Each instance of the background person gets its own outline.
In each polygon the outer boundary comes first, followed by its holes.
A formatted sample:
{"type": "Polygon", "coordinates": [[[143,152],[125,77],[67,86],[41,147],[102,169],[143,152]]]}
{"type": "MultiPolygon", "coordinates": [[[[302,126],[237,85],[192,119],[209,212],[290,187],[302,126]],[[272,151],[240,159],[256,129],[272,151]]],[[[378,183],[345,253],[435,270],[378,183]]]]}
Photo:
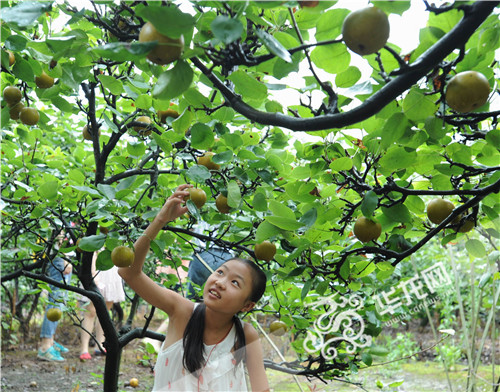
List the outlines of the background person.
{"type": "MultiPolygon", "coordinates": [[[[114,303],[125,301],[125,295],[122,278],[118,274],[118,268],[115,266],[105,271],[99,271],[96,275],[95,268],[95,264],[97,257],[97,253],[94,253],[92,264],[94,278],[97,286],[106,303],[106,307],[109,313],[114,303]]],[[[95,327],[95,338],[101,347],[105,340],[104,333],[102,328],[96,315],[96,310],[92,302],[89,302],[85,310],[81,326],[82,326],[80,337],[80,360],[90,360],[92,357],[89,352],[90,337],[95,327]]],[[[105,348],[103,353],[98,346],[93,353],[96,355],[105,355],[105,348]]]]}
{"type": "MultiPolygon", "coordinates": [[[[59,321],[50,321],[47,317],[47,311],[52,308],[57,308],[62,309],[68,293],[50,284],[49,302],[45,308],[44,318],[42,323],[40,337],[40,344],[37,356],[40,360],[55,361],[65,361],[61,354],[68,352],[69,350],[61,344],[55,341],[54,337],[59,321]]],[[[47,274],[51,279],[68,284],[70,284],[72,273],[72,265],[68,262],[59,257],[55,257],[48,265],[47,274]]]]}

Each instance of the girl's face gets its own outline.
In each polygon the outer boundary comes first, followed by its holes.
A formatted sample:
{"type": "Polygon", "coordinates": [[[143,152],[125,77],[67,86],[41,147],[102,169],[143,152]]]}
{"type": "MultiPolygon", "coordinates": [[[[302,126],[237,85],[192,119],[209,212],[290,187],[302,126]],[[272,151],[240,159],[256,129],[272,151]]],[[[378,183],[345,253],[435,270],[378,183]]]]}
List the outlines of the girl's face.
{"type": "Polygon", "coordinates": [[[212,273],[207,280],[204,289],[204,301],[207,306],[228,313],[236,314],[241,311],[245,312],[252,309],[255,303],[249,300],[252,290],[252,273],[249,267],[240,261],[236,260],[229,260],[212,273]]]}

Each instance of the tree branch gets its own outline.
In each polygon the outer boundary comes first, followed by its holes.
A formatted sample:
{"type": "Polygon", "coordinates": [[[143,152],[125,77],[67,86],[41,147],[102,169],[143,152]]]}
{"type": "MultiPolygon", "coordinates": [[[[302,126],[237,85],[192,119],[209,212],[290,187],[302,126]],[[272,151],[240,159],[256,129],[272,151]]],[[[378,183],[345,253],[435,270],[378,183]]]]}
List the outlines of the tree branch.
{"type": "Polygon", "coordinates": [[[206,76],[223,95],[233,109],[250,120],[260,124],[277,126],[287,128],[293,131],[316,131],[342,127],[358,123],[374,115],[416,83],[457,48],[462,47],[476,30],[498,5],[500,1],[479,1],[471,5],[469,10],[458,24],[435,44],[422,54],[418,60],[402,74],[397,76],[357,107],[349,111],[345,112],[320,116],[313,118],[297,118],[277,113],[270,113],[257,110],[246,103],[229,88],[196,57],[191,58],[192,63],[206,76]]]}

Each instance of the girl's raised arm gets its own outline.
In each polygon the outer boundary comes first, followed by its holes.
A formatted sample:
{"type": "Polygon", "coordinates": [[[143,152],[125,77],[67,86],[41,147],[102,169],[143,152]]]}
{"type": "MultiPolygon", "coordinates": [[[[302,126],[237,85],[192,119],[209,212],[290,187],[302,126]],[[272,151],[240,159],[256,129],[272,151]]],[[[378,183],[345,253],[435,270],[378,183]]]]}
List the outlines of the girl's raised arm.
{"type": "Polygon", "coordinates": [[[150,243],[157,235],[166,223],[174,220],[187,212],[187,207],[183,206],[185,196],[189,195],[187,188],[192,186],[185,184],[179,186],[176,190],[167,200],[160,211],[141,236],[136,241],[134,245],[135,251],[135,256],[134,261],[131,266],[119,268],[118,273],[135,292],[146,301],[152,305],[161,309],[171,316],[175,314],[180,307],[184,307],[193,303],[171,290],[165,288],[159,285],[143,272],[143,267],[146,256],[150,248],[150,243]]]}

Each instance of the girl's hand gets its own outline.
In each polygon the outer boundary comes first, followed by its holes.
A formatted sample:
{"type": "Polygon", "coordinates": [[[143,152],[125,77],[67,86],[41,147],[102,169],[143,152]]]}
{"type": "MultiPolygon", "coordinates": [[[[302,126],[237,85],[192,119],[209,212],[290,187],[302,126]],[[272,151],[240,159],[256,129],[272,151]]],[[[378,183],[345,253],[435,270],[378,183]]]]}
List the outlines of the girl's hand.
{"type": "Polygon", "coordinates": [[[178,187],[172,195],[168,198],[160,211],[157,216],[157,217],[161,222],[166,223],[174,220],[186,213],[188,211],[187,207],[183,204],[185,203],[184,198],[190,194],[187,189],[193,186],[188,184],[183,184],[178,187]]]}

